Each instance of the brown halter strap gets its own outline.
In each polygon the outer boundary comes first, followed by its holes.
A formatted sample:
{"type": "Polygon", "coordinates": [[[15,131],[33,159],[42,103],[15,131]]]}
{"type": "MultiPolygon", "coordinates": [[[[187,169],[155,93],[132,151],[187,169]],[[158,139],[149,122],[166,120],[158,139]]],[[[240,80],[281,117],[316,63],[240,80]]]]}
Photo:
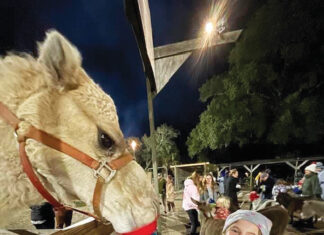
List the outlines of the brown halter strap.
{"type": "MultiPolygon", "coordinates": [[[[17,137],[19,144],[19,153],[24,172],[25,172],[34,186],[43,197],[56,209],[65,208],[74,210],[92,217],[103,222],[107,221],[102,217],[100,209],[100,202],[103,185],[111,180],[114,176],[116,172],[131,161],[133,160],[133,156],[128,153],[124,154],[118,158],[109,162],[105,161],[99,161],[80,151],[72,146],[49,134],[32,126],[31,126],[25,135],[17,137]],[[26,140],[29,138],[33,139],[45,145],[63,153],[79,161],[94,170],[94,176],[97,180],[93,196],[93,208],[96,215],[73,208],[62,204],[55,199],[45,188],[35,173],[30,162],[25,150],[26,140]]],[[[20,121],[4,104],[0,102],[0,115],[7,123],[13,127],[16,134],[19,127],[20,121]]]]}

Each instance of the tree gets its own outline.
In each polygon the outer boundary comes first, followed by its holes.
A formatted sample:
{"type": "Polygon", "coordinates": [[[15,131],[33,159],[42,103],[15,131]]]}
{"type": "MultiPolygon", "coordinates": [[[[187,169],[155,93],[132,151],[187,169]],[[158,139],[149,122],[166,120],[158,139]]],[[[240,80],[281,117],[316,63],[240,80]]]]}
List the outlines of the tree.
{"type": "Polygon", "coordinates": [[[237,144],[242,145],[250,143],[270,143],[274,145],[296,143],[315,143],[323,140],[324,114],[324,91],[323,87],[324,49],[323,40],[324,28],[323,5],[321,0],[308,1],[304,0],[295,1],[285,0],[269,0],[258,10],[248,23],[241,38],[230,53],[229,60],[229,70],[223,74],[214,76],[205,83],[200,89],[200,100],[208,103],[207,109],[201,114],[199,123],[191,132],[187,140],[189,155],[193,156],[205,149],[209,148],[213,150],[226,147],[230,144],[237,144]]]}
{"type": "Polygon", "coordinates": [[[152,138],[150,138],[145,134],[141,139],[142,145],[137,155],[137,162],[146,170],[151,166],[152,162],[152,155],[151,151],[152,145],[152,141],[151,143],[152,138]]]}
{"type": "Polygon", "coordinates": [[[156,144],[157,160],[159,165],[168,166],[177,162],[179,158],[179,151],[177,146],[174,140],[179,136],[179,131],[165,124],[163,124],[157,128],[152,139],[152,136],[149,137],[145,135],[141,139],[143,144],[141,150],[137,155],[142,163],[142,166],[146,169],[151,165],[152,147],[154,140],[156,144]]]}

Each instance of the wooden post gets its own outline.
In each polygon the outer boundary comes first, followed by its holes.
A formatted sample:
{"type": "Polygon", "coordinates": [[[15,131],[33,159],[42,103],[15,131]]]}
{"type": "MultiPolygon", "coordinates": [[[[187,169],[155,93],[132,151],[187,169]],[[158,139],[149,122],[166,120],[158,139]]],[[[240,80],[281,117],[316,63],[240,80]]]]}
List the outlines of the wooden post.
{"type": "MultiPolygon", "coordinates": [[[[157,169],[156,150],[156,144],[154,138],[155,127],[154,126],[154,117],[153,102],[153,98],[151,89],[151,85],[148,77],[146,77],[147,96],[148,102],[149,121],[150,131],[150,135],[152,138],[153,139],[152,144],[152,160],[153,176],[154,188],[158,196],[159,196],[158,182],[157,173],[157,169]]],[[[161,229],[161,223],[159,218],[158,220],[158,230],[160,233],[161,229]]],[[[157,209],[158,210],[158,214],[160,214],[159,206],[157,209]]]]}
{"type": "Polygon", "coordinates": [[[297,159],[295,163],[294,176],[294,182],[293,180],[294,184],[298,182],[296,182],[297,177],[298,165],[298,161],[297,159]]]}
{"type": "Polygon", "coordinates": [[[299,160],[297,158],[295,165],[295,167],[293,164],[288,161],[284,162],[295,170],[294,177],[294,183],[296,183],[297,172],[302,166],[306,164],[309,160],[304,160],[299,166],[298,163],[299,160]]]}
{"type": "Polygon", "coordinates": [[[248,166],[244,165],[243,167],[249,172],[250,176],[250,190],[252,190],[252,184],[253,180],[252,177],[252,173],[253,165],[250,166],[250,169],[248,166]]]}
{"type": "Polygon", "coordinates": [[[251,169],[250,176],[250,191],[254,190],[253,189],[253,170],[252,172],[253,168],[253,165],[251,165],[250,168],[251,169]]]}
{"type": "Polygon", "coordinates": [[[244,168],[248,170],[250,174],[250,190],[254,189],[253,188],[253,173],[260,165],[261,164],[257,164],[254,168],[253,165],[250,165],[250,169],[248,166],[244,165],[244,168]]]}
{"type": "Polygon", "coordinates": [[[178,178],[177,171],[177,167],[174,167],[174,175],[175,181],[174,179],[175,187],[176,192],[178,189],[178,178]]]}

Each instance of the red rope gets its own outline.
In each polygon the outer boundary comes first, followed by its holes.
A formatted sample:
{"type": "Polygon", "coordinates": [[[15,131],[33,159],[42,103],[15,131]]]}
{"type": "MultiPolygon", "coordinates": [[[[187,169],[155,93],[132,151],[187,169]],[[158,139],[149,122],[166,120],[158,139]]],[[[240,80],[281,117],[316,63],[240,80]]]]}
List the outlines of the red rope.
{"type": "Polygon", "coordinates": [[[142,227],[138,228],[133,231],[125,233],[122,233],[122,235],[151,235],[156,231],[157,225],[157,219],[158,219],[157,217],[154,221],[149,224],[146,225],[142,227]]]}

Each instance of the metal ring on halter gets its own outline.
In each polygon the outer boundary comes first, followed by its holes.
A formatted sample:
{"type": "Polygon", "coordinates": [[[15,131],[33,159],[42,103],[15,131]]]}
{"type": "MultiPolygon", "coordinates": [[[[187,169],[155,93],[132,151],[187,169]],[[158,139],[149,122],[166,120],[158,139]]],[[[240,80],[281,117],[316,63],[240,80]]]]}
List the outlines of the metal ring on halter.
{"type": "Polygon", "coordinates": [[[23,142],[27,139],[25,138],[27,137],[19,135],[17,132],[19,128],[16,130],[14,130],[14,135],[18,143],[23,142]]]}
{"type": "Polygon", "coordinates": [[[107,183],[115,176],[116,172],[116,170],[114,170],[107,164],[107,160],[102,160],[104,161],[100,161],[100,164],[97,170],[94,169],[94,177],[97,178],[100,176],[101,177],[105,180],[105,183],[107,183]],[[102,169],[103,171],[105,167],[110,173],[111,174],[106,175],[101,173],[102,169]]]}

